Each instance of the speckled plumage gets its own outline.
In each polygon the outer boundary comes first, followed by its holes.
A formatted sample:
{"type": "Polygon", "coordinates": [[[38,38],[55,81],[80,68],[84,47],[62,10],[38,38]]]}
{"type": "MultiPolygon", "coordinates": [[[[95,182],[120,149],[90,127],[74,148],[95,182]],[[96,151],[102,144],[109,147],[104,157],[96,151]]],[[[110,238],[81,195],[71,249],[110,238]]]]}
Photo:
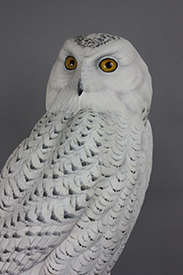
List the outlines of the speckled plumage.
{"type": "Polygon", "coordinates": [[[121,39],[121,37],[114,35],[107,34],[103,34],[99,33],[100,34],[95,35],[95,37],[91,37],[87,35],[82,35],[74,37],[74,42],[76,42],[79,46],[86,47],[95,48],[101,46],[105,44],[116,40],[121,39]]]}
{"type": "MultiPolygon", "coordinates": [[[[125,93],[119,94],[120,90],[114,87],[115,93],[106,87],[99,88],[91,84],[91,75],[89,69],[89,61],[83,57],[83,64],[78,52],[83,49],[74,38],[66,42],[52,71],[48,85],[47,96],[47,112],[34,128],[29,137],[20,144],[7,161],[1,173],[0,184],[0,274],[17,275],[15,274],[29,275],[38,274],[42,275],[53,274],[67,275],[81,274],[109,274],[123,249],[132,230],[139,213],[149,181],[152,163],[152,136],[150,124],[147,119],[151,98],[151,88],[149,75],[143,62],[138,73],[138,80],[144,66],[144,78],[140,79],[141,86],[140,90],[133,88],[133,93],[137,93],[131,101],[125,93]],[[64,58],[68,55],[63,53],[72,51],[78,63],[77,67],[62,84],[60,78],[66,78],[67,72],[64,67],[64,58]],[[82,81],[83,91],[81,95],[77,94],[78,80],[82,81]],[[143,95],[139,95],[146,88],[148,90],[143,95]],[[85,76],[90,74],[89,83],[85,76]],[[105,103],[109,94],[109,103],[105,103]]],[[[86,49],[86,57],[90,52],[90,60],[94,53],[94,60],[98,60],[94,51],[102,50],[102,46],[97,49],[86,49]]],[[[110,44],[110,56],[113,43],[127,42],[114,39],[105,45],[105,52],[110,44]]],[[[115,87],[115,72],[103,77],[114,77],[115,87]]],[[[91,34],[88,39],[99,37],[99,35],[91,34]]],[[[139,83],[136,78],[128,84],[133,86],[134,81],[139,83]]],[[[132,65],[129,56],[126,60],[132,65]]],[[[141,60],[138,54],[136,58],[141,60]]],[[[126,67],[125,59],[122,59],[126,67]]]]}

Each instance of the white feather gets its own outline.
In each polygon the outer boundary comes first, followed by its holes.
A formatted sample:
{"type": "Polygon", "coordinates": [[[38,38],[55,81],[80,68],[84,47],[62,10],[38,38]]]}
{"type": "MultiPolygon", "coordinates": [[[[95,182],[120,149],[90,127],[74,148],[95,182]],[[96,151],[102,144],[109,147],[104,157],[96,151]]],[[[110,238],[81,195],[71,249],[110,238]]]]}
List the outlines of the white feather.
{"type": "Polygon", "coordinates": [[[123,249],[132,230],[140,211],[149,182],[152,164],[152,134],[150,124],[147,118],[150,107],[152,94],[151,79],[147,67],[131,44],[123,38],[102,34],[93,34],[72,38],[66,41],[52,70],[47,89],[46,104],[47,112],[34,128],[29,137],[23,141],[8,159],[2,171],[0,181],[0,274],[22,275],[45,274],[59,275],[68,274],[109,274],[123,249]],[[108,73],[102,71],[99,65],[101,60],[108,57],[114,59],[118,63],[116,71],[108,73]],[[77,61],[77,67],[73,70],[67,70],[65,66],[65,60],[68,56],[73,56],[77,61]],[[79,82],[82,87],[82,94],[78,93],[79,82]]]}

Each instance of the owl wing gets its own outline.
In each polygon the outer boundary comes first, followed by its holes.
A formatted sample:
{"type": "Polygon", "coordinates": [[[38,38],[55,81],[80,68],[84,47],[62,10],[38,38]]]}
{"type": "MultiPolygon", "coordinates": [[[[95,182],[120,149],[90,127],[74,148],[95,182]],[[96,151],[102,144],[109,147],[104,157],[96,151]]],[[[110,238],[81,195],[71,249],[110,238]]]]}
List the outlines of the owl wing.
{"type": "MultiPolygon", "coordinates": [[[[114,133],[110,125],[115,123],[108,120],[108,127],[103,116],[89,110],[79,112],[74,116],[68,116],[61,114],[47,114],[40,120],[31,133],[30,137],[24,140],[8,159],[1,173],[0,198],[0,250],[1,254],[0,259],[0,269],[2,273],[8,270],[9,274],[18,274],[22,271],[29,269],[36,263],[40,262],[59,244],[63,241],[72,229],[95,193],[97,183],[101,181],[107,175],[105,170],[102,175],[102,169],[106,170],[105,166],[101,169],[104,158],[109,149],[108,141],[114,133]],[[107,141],[103,136],[107,136],[107,141]]],[[[107,172],[109,177],[114,172],[115,168],[111,167],[107,172]]]]}
{"type": "MultiPolygon", "coordinates": [[[[89,204],[81,214],[70,233],[50,254],[45,261],[42,274],[55,274],[53,270],[57,270],[61,274],[108,274],[117,260],[123,249],[132,230],[141,208],[149,181],[151,171],[152,159],[152,135],[149,121],[147,125],[133,118],[129,118],[124,116],[111,118],[111,113],[105,120],[103,131],[98,131],[103,135],[102,144],[102,154],[98,154],[98,168],[101,175],[98,179],[95,189],[95,193],[90,199],[89,204]]],[[[100,146],[101,142],[97,145],[100,146]]]]}
{"type": "Polygon", "coordinates": [[[81,110],[76,114],[67,116],[62,113],[56,114],[47,113],[38,123],[33,130],[29,138],[23,141],[10,157],[6,163],[1,175],[0,210],[0,226],[1,230],[0,249],[1,253],[0,260],[0,269],[2,273],[15,274],[31,269],[36,263],[37,267],[45,259],[44,274],[52,274],[50,270],[59,269],[64,274],[69,274],[77,270],[81,272],[91,270],[94,266],[104,268],[108,260],[112,259],[111,267],[116,260],[116,256],[121,248],[119,242],[123,247],[133,225],[142,202],[137,205],[138,197],[138,190],[142,189],[144,194],[148,184],[150,169],[146,172],[147,165],[146,156],[148,152],[146,141],[142,141],[143,131],[137,126],[130,127],[130,119],[109,114],[102,114],[89,110],[81,110]],[[71,258],[77,259],[69,265],[68,263],[71,258]],[[121,228],[121,232],[115,231],[117,227],[121,228]],[[129,218],[128,224],[123,222],[129,218]],[[106,254],[106,248],[111,252],[106,254]],[[138,187],[142,181],[142,188],[138,187]],[[144,147],[144,153],[140,148],[144,147]],[[86,263],[84,268],[82,262],[86,263]]]}

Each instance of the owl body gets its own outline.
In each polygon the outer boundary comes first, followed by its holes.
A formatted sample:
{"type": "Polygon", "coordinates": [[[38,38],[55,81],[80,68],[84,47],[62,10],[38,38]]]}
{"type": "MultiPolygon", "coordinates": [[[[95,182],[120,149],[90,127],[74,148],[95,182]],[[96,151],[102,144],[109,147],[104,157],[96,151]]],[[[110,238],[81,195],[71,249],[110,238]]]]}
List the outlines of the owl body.
{"type": "Polygon", "coordinates": [[[29,137],[20,144],[7,161],[1,173],[0,198],[0,274],[38,274],[42,275],[51,274],[109,274],[122,251],[132,230],[141,208],[149,181],[152,163],[152,134],[150,124],[147,117],[149,111],[151,96],[151,89],[150,78],[145,65],[132,46],[127,42],[120,37],[101,34],[93,34],[88,36],[81,36],[67,40],[53,68],[48,84],[47,95],[47,112],[33,129],[29,137]],[[117,79],[111,82],[117,72],[117,79]],[[103,74],[105,78],[97,81],[103,74]],[[102,54],[98,49],[103,48],[102,54]],[[121,87],[120,74],[122,79],[122,87],[121,87]],[[91,68],[95,69],[92,74],[91,68]]]}

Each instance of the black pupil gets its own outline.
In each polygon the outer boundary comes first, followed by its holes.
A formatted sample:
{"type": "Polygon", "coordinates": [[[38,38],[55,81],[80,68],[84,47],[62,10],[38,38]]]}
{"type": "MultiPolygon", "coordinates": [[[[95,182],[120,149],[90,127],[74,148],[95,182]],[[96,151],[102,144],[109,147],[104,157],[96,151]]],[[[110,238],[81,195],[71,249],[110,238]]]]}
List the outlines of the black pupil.
{"type": "Polygon", "coordinates": [[[75,65],[75,60],[73,59],[70,60],[70,65],[73,66],[75,65]]]}
{"type": "Polygon", "coordinates": [[[112,66],[113,65],[112,62],[107,62],[106,64],[106,68],[110,69],[112,66]]]}

